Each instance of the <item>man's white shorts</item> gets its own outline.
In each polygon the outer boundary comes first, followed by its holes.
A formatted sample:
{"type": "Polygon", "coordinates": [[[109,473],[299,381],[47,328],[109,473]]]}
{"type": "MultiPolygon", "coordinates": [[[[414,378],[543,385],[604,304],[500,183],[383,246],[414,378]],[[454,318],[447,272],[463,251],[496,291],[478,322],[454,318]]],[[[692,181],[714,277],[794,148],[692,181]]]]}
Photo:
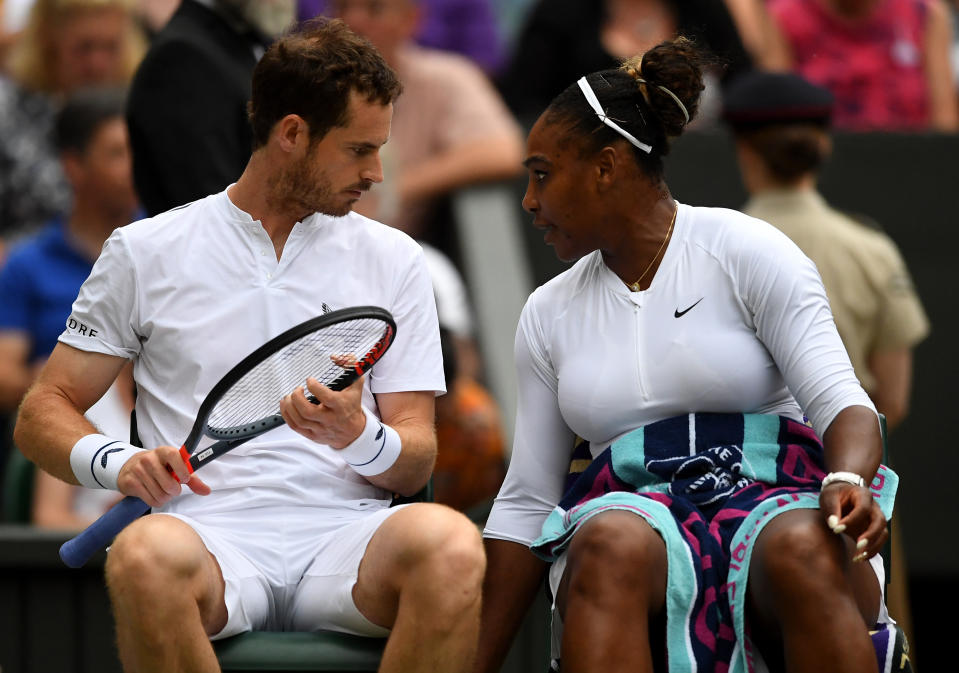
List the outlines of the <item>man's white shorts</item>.
{"type": "Polygon", "coordinates": [[[332,630],[366,636],[385,637],[390,631],[371,622],[362,615],[353,602],[352,589],[356,581],[360,562],[373,535],[384,520],[404,506],[397,506],[369,513],[268,508],[197,518],[171,513],[160,514],[178,518],[192,527],[219,563],[225,583],[225,601],[228,612],[228,624],[212,640],[221,639],[250,630],[295,631],[332,630]]]}

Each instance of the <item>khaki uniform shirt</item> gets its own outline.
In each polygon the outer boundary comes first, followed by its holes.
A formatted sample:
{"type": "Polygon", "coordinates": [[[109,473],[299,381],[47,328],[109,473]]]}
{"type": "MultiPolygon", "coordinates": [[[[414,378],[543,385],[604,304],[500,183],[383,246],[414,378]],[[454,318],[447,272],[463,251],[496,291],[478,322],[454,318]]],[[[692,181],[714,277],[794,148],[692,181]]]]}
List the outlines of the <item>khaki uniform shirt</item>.
{"type": "Polygon", "coordinates": [[[860,382],[868,392],[875,388],[875,380],[867,366],[870,353],[913,347],[929,333],[929,323],[902,258],[894,242],[885,234],[861,224],[830,207],[816,191],[776,190],[753,196],[742,209],[745,213],[771,223],[789,236],[817,266],[823,281],[838,330],[860,382]]]}

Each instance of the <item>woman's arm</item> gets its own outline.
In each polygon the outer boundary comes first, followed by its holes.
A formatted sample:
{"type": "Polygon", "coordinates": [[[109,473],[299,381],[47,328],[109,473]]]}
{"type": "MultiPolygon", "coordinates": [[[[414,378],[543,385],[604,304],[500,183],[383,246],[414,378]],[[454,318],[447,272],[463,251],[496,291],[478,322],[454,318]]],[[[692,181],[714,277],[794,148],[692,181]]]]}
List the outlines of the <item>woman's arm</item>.
{"type": "Polygon", "coordinates": [[[823,488],[820,494],[820,508],[830,527],[836,533],[844,532],[857,542],[857,550],[854,560],[864,560],[879,552],[888,536],[887,523],[874,498],[869,487],[879,466],[882,449],[882,440],[874,409],[862,406],[851,406],[842,410],[829,426],[823,436],[825,452],[825,466],[828,473],[849,472],[863,476],[865,486],[858,486],[842,481],[836,481],[823,488]]]}
{"type": "Polygon", "coordinates": [[[542,524],[561,496],[573,446],[574,434],[566,425],[559,409],[552,366],[542,346],[546,338],[540,325],[533,315],[535,311],[528,305],[521,317],[515,344],[515,355],[518,378],[517,417],[513,449],[507,475],[486,524],[487,571],[484,583],[480,639],[476,671],[498,671],[543,576],[547,564],[532,554],[528,544],[540,535],[542,524]]]}
{"type": "MultiPolygon", "coordinates": [[[[847,407],[858,405],[874,410],[872,420],[878,433],[878,418],[871,400],[859,383],[835,324],[823,283],[814,263],[785,235],[769,225],[755,228],[748,240],[736,244],[732,264],[743,302],[750,313],[757,336],[769,352],[787,387],[821,439],[836,417],[847,407]]],[[[861,475],[869,482],[874,473],[861,475]]],[[[878,465],[879,455],[877,451],[875,458],[878,465]]]]}
{"type": "Polygon", "coordinates": [[[767,347],[791,392],[823,441],[826,472],[848,472],[863,477],[864,487],[838,480],[823,489],[820,498],[820,509],[830,528],[839,533],[844,531],[860,543],[856,558],[864,552],[870,556],[880,549],[885,533],[885,520],[868,489],[880,464],[882,445],[878,415],[872,402],[859,383],[837,331],[822,282],[814,264],[789,240],[774,230],[757,231],[755,245],[742,247],[743,254],[736,262],[745,304],[753,313],[758,337],[767,347]]]}

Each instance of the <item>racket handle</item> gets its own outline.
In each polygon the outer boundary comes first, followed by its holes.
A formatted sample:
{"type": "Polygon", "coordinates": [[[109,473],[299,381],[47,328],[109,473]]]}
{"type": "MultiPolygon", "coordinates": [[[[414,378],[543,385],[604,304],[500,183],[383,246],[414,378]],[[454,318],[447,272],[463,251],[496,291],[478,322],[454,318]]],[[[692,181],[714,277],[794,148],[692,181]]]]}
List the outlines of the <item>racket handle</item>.
{"type": "Polygon", "coordinates": [[[98,550],[108,545],[116,535],[137,518],[150,509],[149,505],[138,497],[132,496],[127,496],[111,508],[83,531],[60,547],[59,554],[62,560],[68,567],[78,568],[85,564],[98,550]]]}

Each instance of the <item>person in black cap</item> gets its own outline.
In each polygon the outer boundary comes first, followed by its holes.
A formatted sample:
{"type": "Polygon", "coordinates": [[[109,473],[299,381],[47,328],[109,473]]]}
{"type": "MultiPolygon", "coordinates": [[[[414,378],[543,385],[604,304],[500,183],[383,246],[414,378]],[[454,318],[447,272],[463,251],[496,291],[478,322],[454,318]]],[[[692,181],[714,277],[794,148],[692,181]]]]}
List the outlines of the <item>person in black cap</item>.
{"type": "MultiPolygon", "coordinates": [[[[907,414],[912,380],[912,350],[929,333],[929,323],[895,242],[875,226],[864,224],[830,206],[817,190],[818,173],[833,151],[829,129],[833,108],[833,94],[796,74],[753,71],[734,80],[726,91],[723,116],[733,131],[742,178],[750,196],[742,211],[769,222],[787,234],[817,266],[824,283],[836,325],[858,378],[880,412],[885,414],[890,430],[900,423],[907,414]]],[[[908,637],[912,632],[900,528],[893,527],[889,611],[899,622],[908,637]]]]}
{"type": "Polygon", "coordinates": [[[247,117],[247,105],[251,95],[251,76],[256,63],[273,40],[294,23],[295,13],[294,0],[183,0],[169,22],[158,32],[133,80],[127,110],[136,188],[147,214],[151,216],[221,190],[238,179],[250,158],[253,139],[247,117]]]}
{"type": "Polygon", "coordinates": [[[865,225],[829,206],[817,190],[818,173],[833,151],[829,130],[833,105],[832,93],[792,73],[753,71],[732,81],[724,100],[724,117],[733,131],[742,178],[750,197],[742,211],[769,222],[784,232],[816,263],[825,285],[837,326],[859,379],[893,429],[907,414],[910,389],[912,350],[929,332],[929,324],[895,242],[875,227],[865,225]]]}

